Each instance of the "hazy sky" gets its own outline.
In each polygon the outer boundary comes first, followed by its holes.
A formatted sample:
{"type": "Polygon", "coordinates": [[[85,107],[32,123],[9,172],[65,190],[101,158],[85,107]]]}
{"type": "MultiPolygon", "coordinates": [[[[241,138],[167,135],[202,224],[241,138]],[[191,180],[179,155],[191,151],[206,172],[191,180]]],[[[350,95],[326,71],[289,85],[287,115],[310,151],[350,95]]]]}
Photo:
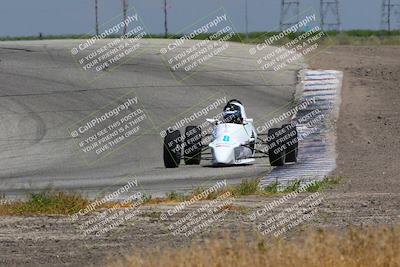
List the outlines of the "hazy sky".
{"type": "MultiPolygon", "coordinates": [[[[17,36],[36,35],[40,32],[47,34],[76,34],[89,33],[94,30],[94,0],[0,0],[0,36],[17,36]]],[[[238,31],[244,31],[244,0],[168,0],[169,6],[169,26],[170,32],[177,32],[222,6],[226,9],[227,13],[238,31]]],[[[381,0],[342,0],[340,7],[342,29],[378,29],[380,25],[381,0]]],[[[272,31],[279,25],[280,7],[280,0],[248,0],[249,10],[249,31],[272,31]]],[[[153,33],[163,33],[163,0],[129,0],[130,6],[135,6],[147,29],[153,33]]],[[[121,12],[122,0],[99,0],[100,23],[105,23],[121,12]]],[[[319,0],[301,0],[302,11],[313,7],[318,14],[319,8],[319,0]]]]}

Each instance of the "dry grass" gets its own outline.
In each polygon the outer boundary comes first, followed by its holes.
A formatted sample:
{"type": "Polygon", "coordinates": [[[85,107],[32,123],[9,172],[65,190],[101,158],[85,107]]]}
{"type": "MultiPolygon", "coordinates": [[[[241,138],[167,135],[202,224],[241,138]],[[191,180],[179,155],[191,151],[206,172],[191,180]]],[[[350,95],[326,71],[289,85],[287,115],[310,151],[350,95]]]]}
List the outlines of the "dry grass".
{"type": "Polygon", "coordinates": [[[110,267],[122,266],[137,267],[155,267],[161,266],[166,267],[179,266],[198,267],[247,266],[262,267],[292,266],[301,267],[305,266],[310,267],[351,267],[355,266],[370,267],[382,266],[389,267],[400,266],[400,226],[390,227],[368,228],[357,229],[351,228],[342,233],[322,231],[309,232],[304,239],[297,239],[293,241],[275,240],[267,240],[262,239],[249,243],[242,237],[236,240],[228,238],[222,239],[217,239],[200,244],[178,249],[154,249],[141,252],[135,252],[123,262],[113,263],[110,267]]]}

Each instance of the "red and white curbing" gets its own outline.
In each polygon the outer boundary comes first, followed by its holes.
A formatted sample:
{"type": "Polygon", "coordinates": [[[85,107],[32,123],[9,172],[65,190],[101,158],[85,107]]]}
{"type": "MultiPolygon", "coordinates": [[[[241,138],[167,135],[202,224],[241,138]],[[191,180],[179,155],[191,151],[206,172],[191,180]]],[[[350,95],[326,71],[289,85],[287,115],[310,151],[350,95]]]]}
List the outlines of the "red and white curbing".
{"type": "Polygon", "coordinates": [[[265,177],[260,182],[260,186],[263,187],[275,182],[284,187],[292,181],[300,180],[306,182],[321,180],[336,168],[336,123],[339,113],[343,72],[334,70],[302,70],[299,74],[299,83],[297,87],[295,96],[296,102],[301,103],[307,100],[314,99],[313,104],[308,105],[305,109],[298,111],[296,115],[292,118],[292,123],[295,123],[298,131],[299,141],[299,147],[298,162],[294,164],[288,164],[281,167],[276,167],[265,177]],[[303,118],[310,114],[314,114],[311,119],[304,121],[303,118]]]}

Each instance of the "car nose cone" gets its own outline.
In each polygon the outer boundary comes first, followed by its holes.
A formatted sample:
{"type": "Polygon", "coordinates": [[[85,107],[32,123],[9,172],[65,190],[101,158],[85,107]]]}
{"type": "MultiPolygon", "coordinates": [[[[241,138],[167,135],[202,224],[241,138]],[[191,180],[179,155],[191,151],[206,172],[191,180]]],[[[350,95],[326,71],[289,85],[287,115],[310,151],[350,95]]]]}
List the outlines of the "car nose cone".
{"type": "Polygon", "coordinates": [[[214,164],[234,164],[234,149],[230,147],[217,147],[213,149],[213,158],[214,164]]]}

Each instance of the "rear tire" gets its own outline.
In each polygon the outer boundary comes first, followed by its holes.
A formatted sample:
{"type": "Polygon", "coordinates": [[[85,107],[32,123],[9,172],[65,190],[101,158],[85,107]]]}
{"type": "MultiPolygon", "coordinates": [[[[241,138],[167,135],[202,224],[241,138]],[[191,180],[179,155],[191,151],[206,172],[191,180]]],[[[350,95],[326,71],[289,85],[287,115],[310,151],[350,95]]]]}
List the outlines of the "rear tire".
{"type": "Polygon", "coordinates": [[[272,166],[283,166],[285,162],[285,151],[286,147],[283,147],[286,143],[280,144],[277,143],[281,136],[277,135],[278,132],[281,131],[281,128],[272,128],[268,130],[268,137],[267,141],[268,149],[268,154],[271,167],[272,166]]]}
{"type": "Polygon", "coordinates": [[[184,155],[184,161],[186,165],[199,165],[201,161],[202,141],[202,135],[201,130],[199,127],[193,126],[187,126],[185,129],[184,155]]]}
{"type": "Polygon", "coordinates": [[[164,164],[166,168],[176,168],[180,165],[181,155],[181,135],[179,130],[177,130],[170,133],[167,130],[167,133],[164,139],[164,143],[163,156],[164,164]]]}
{"type": "Polygon", "coordinates": [[[286,130],[284,135],[286,135],[290,136],[286,142],[287,147],[285,151],[285,162],[288,163],[293,162],[297,162],[298,150],[298,135],[296,127],[290,124],[286,124],[281,127],[286,130]]]}

